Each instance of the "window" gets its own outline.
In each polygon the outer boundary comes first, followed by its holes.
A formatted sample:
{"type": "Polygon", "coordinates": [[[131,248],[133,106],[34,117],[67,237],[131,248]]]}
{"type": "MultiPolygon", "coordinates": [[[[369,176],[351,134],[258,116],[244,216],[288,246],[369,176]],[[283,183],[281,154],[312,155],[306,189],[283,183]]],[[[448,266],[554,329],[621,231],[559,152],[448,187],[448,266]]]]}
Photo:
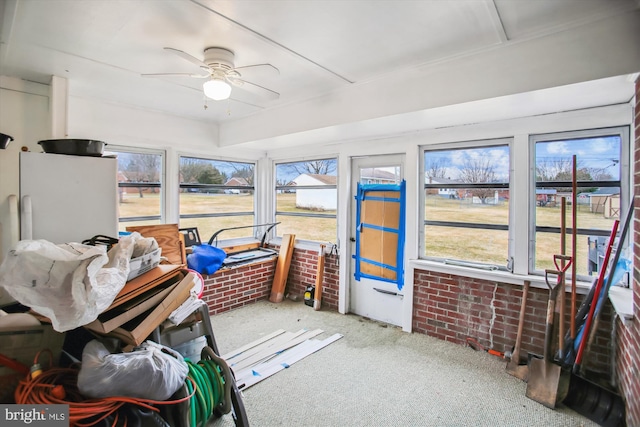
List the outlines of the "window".
{"type": "Polygon", "coordinates": [[[255,165],[251,163],[217,160],[189,157],[180,157],[180,228],[196,227],[203,242],[207,242],[215,233],[223,229],[217,236],[217,240],[255,236],[254,223],[254,193],[255,165]]]}
{"type": "Polygon", "coordinates": [[[424,228],[423,253],[426,258],[444,260],[449,263],[473,266],[490,269],[507,269],[509,254],[509,180],[510,160],[508,140],[480,141],[451,145],[446,148],[425,148],[423,159],[424,193],[424,228]]]}
{"type": "Polygon", "coordinates": [[[127,226],[162,224],[162,215],[164,191],[163,184],[163,176],[164,154],[160,152],[135,150],[131,151],[116,148],[107,150],[104,155],[116,155],[118,164],[119,220],[119,230],[124,232],[127,226]]]}
{"type": "Polygon", "coordinates": [[[276,164],[276,221],[281,222],[277,227],[277,235],[294,234],[297,239],[330,242],[335,242],[337,238],[337,222],[336,218],[337,204],[337,159],[320,159],[315,160],[276,164]]]}
{"type": "Polygon", "coordinates": [[[605,248],[615,220],[623,220],[627,213],[629,187],[628,128],[616,128],[530,136],[534,154],[534,174],[531,206],[534,212],[534,226],[531,233],[535,252],[530,269],[541,275],[545,269],[554,269],[553,255],[562,253],[561,243],[562,199],[565,199],[566,242],[564,251],[568,255],[572,254],[573,200],[573,183],[574,167],[577,184],[576,199],[576,253],[575,266],[577,275],[586,278],[598,272],[601,266],[605,248]]]}

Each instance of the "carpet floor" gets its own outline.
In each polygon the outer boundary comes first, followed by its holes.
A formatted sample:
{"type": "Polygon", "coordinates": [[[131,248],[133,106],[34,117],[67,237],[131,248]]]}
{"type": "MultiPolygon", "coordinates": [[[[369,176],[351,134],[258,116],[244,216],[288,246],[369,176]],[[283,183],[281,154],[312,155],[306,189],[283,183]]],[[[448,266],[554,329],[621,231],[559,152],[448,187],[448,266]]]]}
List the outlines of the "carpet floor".
{"type": "MultiPolygon", "coordinates": [[[[225,354],[278,330],[294,331],[321,328],[324,332],[316,339],[323,339],[337,333],[344,337],[242,392],[243,401],[251,427],[290,426],[335,426],[345,427],[396,426],[543,426],[547,427],[598,426],[593,422],[562,405],[552,410],[525,396],[526,383],[505,372],[506,361],[487,353],[420,334],[405,333],[400,329],[357,316],[325,311],[315,311],[304,303],[285,300],[278,304],[263,301],[211,317],[212,327],[220,353],[225,354]]],[[[233,417],[229,414],[209,422],[212,427],[234,426],[233,417]]]]}

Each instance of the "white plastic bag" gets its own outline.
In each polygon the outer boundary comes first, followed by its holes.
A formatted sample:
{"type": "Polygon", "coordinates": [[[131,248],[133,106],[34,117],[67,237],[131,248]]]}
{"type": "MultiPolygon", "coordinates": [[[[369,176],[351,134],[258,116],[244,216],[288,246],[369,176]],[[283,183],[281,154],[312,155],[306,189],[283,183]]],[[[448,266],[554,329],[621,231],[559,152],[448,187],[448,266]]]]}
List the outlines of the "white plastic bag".
{"type": "Polygon", "coordinates": [[[85,347],[83,351],[81,368],[78,375],[78,389],[85,396],[95,398],[102,398],[114,396],[124,396],[156,400],[167,400],[184,384],[188,371],[188,367],[182,356],[171,348],[146,340],[142,345],[132,352],[111,354],[99,340],[92,340],[85,347]]]}
{"type": "Polygon", "coordinates": [[[90,323],[109,307],[126,282],[130,267],[129,262],[137,241],[143,239],[138,232],[120,239],[118,243],[107,254],[105,246],[92,246],[75,243],[57,245],[45,240],[22,240],[8,253],[0,267],[0,285],[18,302],[49,318],[54,329],[60,333],[90,323]]]}

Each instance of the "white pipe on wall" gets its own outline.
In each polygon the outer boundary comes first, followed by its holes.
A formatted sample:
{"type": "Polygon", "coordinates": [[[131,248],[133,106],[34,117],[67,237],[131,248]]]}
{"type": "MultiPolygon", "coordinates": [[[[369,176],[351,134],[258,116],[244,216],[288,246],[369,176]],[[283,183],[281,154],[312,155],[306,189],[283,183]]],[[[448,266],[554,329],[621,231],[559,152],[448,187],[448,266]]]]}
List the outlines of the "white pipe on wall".
{"type": "Polygon", "coordinates": [[[31,240],[33,236],[32,217],[32,205],[30,196],[27,195],[22,197],[22,219],[21,223],[22,229],[21,238],[24,240],[31,240]]]}
{"type": "MultiPolygon", "coordinates": [[[[9,208],[9,214],[10,212],[9,221],[9,244],[11,248],[15,246],[19,240],[20,236],[20,221],[18,207],[18,199],[16,195],[12,194],[8,196],[9,208]]],[[[2,252],[0,249],[0,255],[2,252]]]]}

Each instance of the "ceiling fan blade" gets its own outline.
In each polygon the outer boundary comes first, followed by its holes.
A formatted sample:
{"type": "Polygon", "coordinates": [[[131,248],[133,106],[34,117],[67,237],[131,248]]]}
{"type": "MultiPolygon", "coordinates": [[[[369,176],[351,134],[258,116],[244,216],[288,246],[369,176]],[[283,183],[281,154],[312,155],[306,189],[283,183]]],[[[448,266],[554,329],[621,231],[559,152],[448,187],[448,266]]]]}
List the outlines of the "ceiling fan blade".
{"type": "Polygon", "coordinates": [[[209,66],[205,63],[197,58],[181,50],[173,48],[168,47],[164,47],[164,49],[172,52],[176,54],[186,60],[206,70],[209,70],[209,66]]]}
{"type": "Polygon", "coordinates": [[[141,74],[142,77],[180,77],[199,78],[203,79],[205,78],[209,78],[210,76],[209,74],[203,75],[199,74],[185,73],[148,73],[146,74],[141,74]]]}
{"type": "Polygon", "coordinates": [[[272,100],[279,99],[280,95],[278,92],[272,90],[251,82],[241,79],[228,79],[232,84],[240,89],[244,89],[248,92],[258,95],[265,99],[272,100]]]}
{"type": "Polygon", "coordinates": [[[236,67],[235,66],[234,70],[238,70],[241,73],[245,71],[250,70],[259,69],[269,71],[278,75],[280,74],[279,69],[271,64],[266,63],[262,64],[258,64],[236,67]]]}

